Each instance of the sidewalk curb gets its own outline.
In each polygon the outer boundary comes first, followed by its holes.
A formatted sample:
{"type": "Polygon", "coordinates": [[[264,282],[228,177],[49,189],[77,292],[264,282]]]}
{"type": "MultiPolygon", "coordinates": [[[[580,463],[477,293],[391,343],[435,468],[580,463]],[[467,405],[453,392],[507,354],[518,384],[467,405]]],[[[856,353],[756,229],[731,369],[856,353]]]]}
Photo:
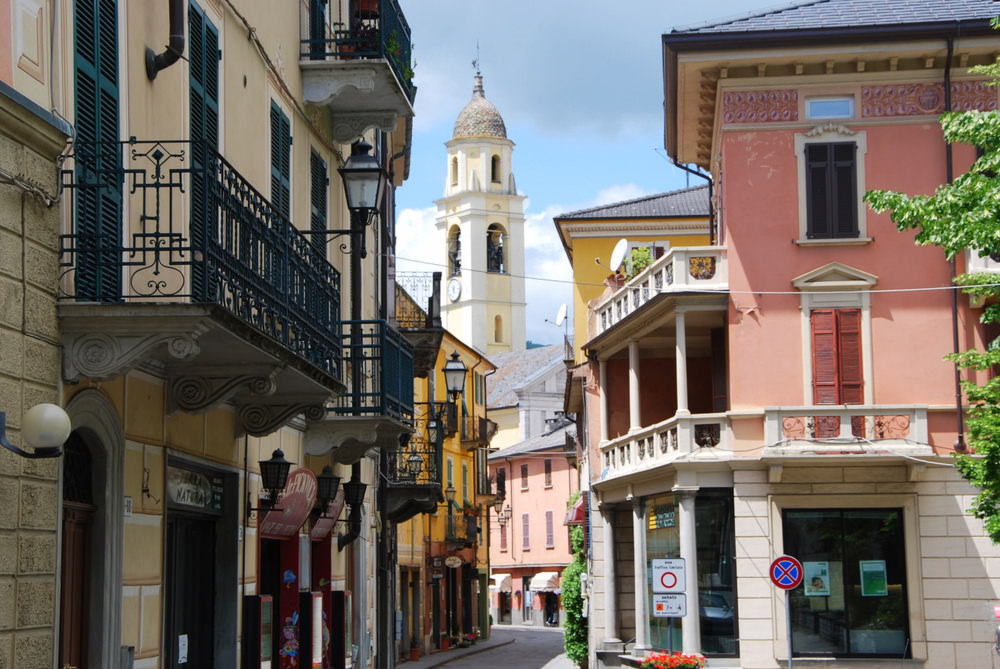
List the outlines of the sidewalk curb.
{"type": "Polygon", "coordinates": [[[508,645],[515,643],[516,639],[511,639],[506,641],[488,645],[473,649],[463,653],[454,655],[453,657],[441,658],[443,660],[437,663],[424,665],[423,669],[431,669],[445,665],[451,662],[508,645]]]}

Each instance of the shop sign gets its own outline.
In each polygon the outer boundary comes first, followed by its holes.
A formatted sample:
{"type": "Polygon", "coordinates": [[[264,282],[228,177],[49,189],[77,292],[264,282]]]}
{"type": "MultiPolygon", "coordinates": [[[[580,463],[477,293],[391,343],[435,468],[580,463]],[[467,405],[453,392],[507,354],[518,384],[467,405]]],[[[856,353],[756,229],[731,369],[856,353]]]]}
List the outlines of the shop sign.
{"type": "Polygon", "coordinates": [[[340,487],[334,499],[329,502],[326,511],[321,518],[317,519],[310,532],[310,538],[314,540],[320,540],[327,537],[335,525],[345,504],[344,492],[342,487],[340,487]]]}
{"type": "Polygon", "coordinates": [[[318,489],[318,483],[315,474],[307,468],[298,468],[289,475],[284,492],[278,500],[277,509],[267,512],[260,523],[260,531],[262,535],[272,537],[289,537],[295,535],[312,510],[316,500],[318,489]]]}
{"type": "Polygon", "coordinates": [[[676,527],[676,510],[672,507],[661,507],[657,509],[654,507],[651,512],[651,529],[659,529],[676,527]]]}
{"type": "Polygon", "coordinates": [[[435,556],[431,558],[431,568],[432,578],[436,579],[440,579],[444,577],[444,564],[443,559],[439,556],[435,556]]]}
{"type": "Polygon", "coordinates": [[[462,564],[462,559],[457,556],[448,556],[444,562],[446,567],[451,568],[459,568],[462,564]]]}
{"type": "Polygon", "coordinates": [[[223,478],[219,475],[172,466],[168,466],[166,487],[168,500],[172,504],[218,513],[222,513],[224,493],[223,478]]]}

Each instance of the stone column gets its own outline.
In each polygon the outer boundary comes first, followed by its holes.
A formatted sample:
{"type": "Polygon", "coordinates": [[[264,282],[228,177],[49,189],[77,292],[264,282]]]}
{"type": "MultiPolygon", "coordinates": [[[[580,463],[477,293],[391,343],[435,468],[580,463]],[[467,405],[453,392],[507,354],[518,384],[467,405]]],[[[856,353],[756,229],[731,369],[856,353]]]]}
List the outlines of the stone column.
{"type": "Polygon", "coordinates": [[[629,410],[630,424],[629,428],[630,432],[641,429],[642,426],[640,406],[639,345],[638,341],[633,340],[629,344],[629,410]]]}
{"type": "Polygon", "coordinates": [[[633,511],[634,582],[635,596],[635,620],[636,632],[635,655],[642,656],[650,649],[648,623],[649,613],[647,587],[646,531],[645,523],[644,501],[639,497],[632,497],[633,511]]]}
{"type": "Polygon", "coordinates": [[[685,313],[677,310],[675,324],[676,346],[676,367],[677,415],[689,415],[687,373],[685,313]]]}
{"type": "Polygon", "coordinates": [[[696,491],[692,490],[679,491],[679,532],[680,554],[685,562],[685,572],[686,576],[685,593],[687,605],[687,612],[683,619],[682,643],[683,653],[700,653],[700,634],[697,557],[695,502],[696,491]]]}

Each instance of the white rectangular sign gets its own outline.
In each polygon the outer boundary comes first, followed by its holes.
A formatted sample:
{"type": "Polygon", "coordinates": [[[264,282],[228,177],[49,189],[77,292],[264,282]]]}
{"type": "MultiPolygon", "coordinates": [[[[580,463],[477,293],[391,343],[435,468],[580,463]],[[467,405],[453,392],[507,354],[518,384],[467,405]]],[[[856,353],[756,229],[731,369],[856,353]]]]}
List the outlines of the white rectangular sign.
{"type": "Polygon", "coordinates": [[[665,594],[670,593],[681,593],[685,592],[686,579],[685,574],[685,561],[682,557],[672,559],[651,559],[651,583],[653,593],[665,594]]]}
{"type": "Polygon", "coordinates": [[[684,617],[686,614],[686,598],[684,594],[653,594],[653,616],[659,618],[684,617]]]}

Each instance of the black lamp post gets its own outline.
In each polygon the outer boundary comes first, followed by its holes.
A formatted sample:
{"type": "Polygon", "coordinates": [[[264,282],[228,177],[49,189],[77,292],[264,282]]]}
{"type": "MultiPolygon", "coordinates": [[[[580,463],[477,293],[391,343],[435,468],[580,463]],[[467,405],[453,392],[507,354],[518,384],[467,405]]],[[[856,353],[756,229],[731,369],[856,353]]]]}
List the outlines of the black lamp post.
{"type": "Polygon", "coordinates": [[[268,494],[268,506],[273,507],[286,486],[290,468],[293,463],[285,460],[283,451],[279,448],[273,451],[272,456],[269,460],[259,462],[261,475],[262,487],[268,494]]]}
{"type": "Polygon", "coordinates": [[[451,482],[449,482],[448,487],[444,491],[445,496],[446,500],[449,504],[449,512],[450,510],[450,505],[454,502],[456,494],[456,490],[451,482]]]}
{"type": "Polygon", "coordinates": [[[338,170],[341,175],[344,188],[347,206],[351,214],[351,232],[361,238],[353,240],[359,244],[356,248],[360,258],[366,257],[365,237],[361,232],[371,216],[377,212],[380,205],[385,184],[385,171],[374,156],[370,155],[372,146],[362,139],[352,145],[352,154],[338,170]]]}
{"type": "Polygon", "coordinates": [[[457,401],[458,396],[464,392],[466,379],[467,367],[461,359],[458,352],[453,352],[450,359],[446,363],[443,369],[446,388],[453,402],[457,401]]]}
{"type": "Polygon", "coordinates": [[[324,518],[327,511],[329,504],[336,496],[341,479],[341,477],[334,475],[330,465],[326,465],[317,477],[318,486],[317,493],[317,501],[314,507],[314,514],[324,518]]]}

